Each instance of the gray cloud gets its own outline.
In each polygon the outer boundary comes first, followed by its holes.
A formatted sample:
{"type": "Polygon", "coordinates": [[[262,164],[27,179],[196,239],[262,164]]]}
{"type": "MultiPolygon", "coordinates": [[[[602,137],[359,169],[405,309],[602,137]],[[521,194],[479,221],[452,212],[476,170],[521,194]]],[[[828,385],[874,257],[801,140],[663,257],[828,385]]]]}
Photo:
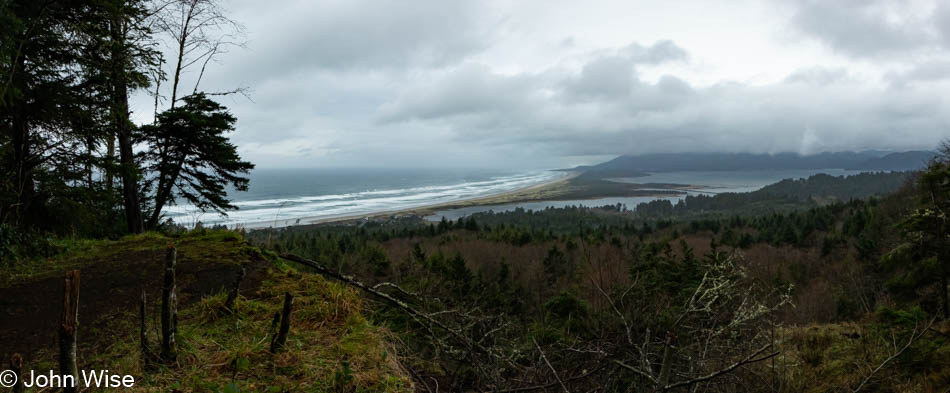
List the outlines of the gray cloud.
{"type": "Polygon", "coordinates": [[[687,61],[689,58],[688,52],[670,40],[663,40],[657,42],[650,46],[645,47],[635,42],[623,48],[619,52],[620,55],[628,57],[632,63],[659,64],[672,61],[687,61]]]}
{"type": "Polygon", "coordinates": [[[569,79],[564,82],[564,87],[571,95],[581,99],[592,99],[617,97],[629,95],[638,83],[636,69],[636,64],[654,65],[676,61],[687,61],[689,57],[687,52],[668,39],[646,46],[634,42],[612,53],[600,55],[586,63],[578,76],[569,79]]]}
{"type": "MultiPolygon", "coordinates": [[[[722,41],[710,52],[706,31],[690,32],[686,21],[676,42],[655,35],[637,40],[638,34],[596,29],[604,20],[578,18],[570,25],[540,23],[541,33],[527,28],[524,21],[544,17],[537,7],[526,4],[520,16],[496,3],[444,0],[422,0],[410,2],[359,0],[312,2],[300,0],[265,6],[255,0],[234,4],[235,17],[247,23],[251,50],[231,52],[205,76],[204,89],[223,90],[246,84],[253,88],[253,100],[221,98],[239,118],[234,140],[244,155],[262,166],[380,166],[385,165],[560,166],[566,158],[648,152],[705,151],[760,152],[930,148],[949,133],[950,110],[942,93],[950,87],[950,4],[908,11],[902,2],[845,0],[829,2],[799,0],[772,7],[778,22],[788,23],[806,44],[816,40],[835,52],[799,50],[802,42],[771,43],[796,55],[794,66],[775,72],[761,53],[742,52],[743,42],[722,41]],[[751,77],[737,81],[713,75],[721,64],[737,66],[751,77]],[[757,73],[772,74],[756,80],[757,73]]],[[[726,28],[742,31],[743,25],[726,12],[715,16],[726,28]]],[[[151,98],[141,96],[134,108],[137,113],[151,113],[151,98]]],[[[676,7],[666,11],[663,23],[678,23],[676,7]]],[[[644,21],[621,19],[620,26],[644,21]]],[[[616,3],[602,5],[613,14],[616,3]]],[[[730,32],[726,38],[749,36],[730,32]]]]}
{"type": "Polygon", "coordinates": [[[902,87],[908,84],[921,82],[926,83],[943,80],[950,78],[950,61],[944,60],[935,60],[916,64],[906,71],[890,71],[884,75],[884,80],[896,87],[902,87]]]}
{"type": "Polygon", "coordinates": [[[790,83],[806,83],[810,84],[823,85],[835,83],[843,81],[848,78],[848,73],[846,69],[841,68],[810,67],[795,71],[786,77],[783,81],[790,83]]]}
{"type": "Polygon", "coordinates": [[[935,28],[945,28],[944,23],[948,17],[945,6],[938,6],[937,11],[929,14],[917,15],[913,2],[905,1],[873,0],[844,0],[832,1],[810,0],[797,0],[789,3],[794,5],[792,24],[803,33],[819,40],[838,52],[849,56],[862,57],[875,57],[904,55],[929,48],[940,44],[935,28]]]}
{"type": "Polygon", "coordinates": [[[948,110],[938,105],[939,95],[932,90],[916,89],[893,90],[871,87],[847,77],[847,73],[839,69],[808,68],[794,72],[783,81],[763,86],[753,86],[737,83],[722,83],[707,87],[695,87],[673,76],[665,76],[653,83],[636,78],[629,63],[612,57],[598,57],[583,66],[578,74],[549,75],[544,78],[519,75],[500,75],[478,66],[478,76],[464,73],[410,88],[411,92],[386,105],[387,120],[418,119],[440,123],[450,128],[459,144],[541,145],[548,154],[572,156],[648,152],[652,151],[813,152],[881,148],[918,148],[931,146],[948,133],[944,127],[950,120],[948,110]],[[458,80],[466,80],[464,87],[457,84],[458,80]]]}
{"type": "Polygon", "coordinates": [[[267,34],[252,43],[253,50],[246,55],[246,69],[238,68],[238,72],[258,71],[286,72],[298,69],[380,69],[441,66],[454,63],[485,48],[491,39],[487,11],[472,2],[457,0],[425,0],[406,3],[393,1],[348,0],[319,7],[303,2],[294,6],[273,7],[267,14],[256,13],[256,6],[247,9],[255,14],[246,17],[254,20],[258,29],[266,30],[267,34]]]}

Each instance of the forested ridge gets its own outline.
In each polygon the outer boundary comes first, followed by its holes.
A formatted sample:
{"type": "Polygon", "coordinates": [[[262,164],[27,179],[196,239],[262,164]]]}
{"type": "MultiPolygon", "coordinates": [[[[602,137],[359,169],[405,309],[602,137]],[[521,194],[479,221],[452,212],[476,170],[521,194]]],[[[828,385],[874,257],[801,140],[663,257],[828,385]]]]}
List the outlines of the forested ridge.
{"type": "Polygon", "coordinates": [[[261,230],[249,233],[250,241],[292,258],[302,258],[403,301],[410,308],[381,302],[373,318],[400,335],[421,389],[508,391],[790,391],[943,391],[950,383],[950,344],[947,340],[945,267],[930,231],[942,231],[930,212],[946,203],[948,163],[937,160],[923,174],[881,173],[842,177],[819,175],[806,179],[782,181],[754,193],[691,197],[662,215],[651,210],[649,204],[634,208],[615,206],[481,213],[454,221],[425,224],[404,221],[261,230]],[[751,202],[763,210],[743,211],[751,202]]]}
{"type": "Polygon", "coordinates": [[[837,176],[818,174],[806,178],[794,179],[785,179],[752,192],[688,195],[675,204],[668,200],[660,200],[638,205],[635,210],[640,216],[651,217],[667,217],[671,216],[694,217],[706,214],[716,216],[734,214],[746,216],[767,214],[777,212],[786,212],[838,202],[845,202],[850,200],[884,196],[899,189],[907,180],[910,172],[866,172],[853,175],[837,176]]]}

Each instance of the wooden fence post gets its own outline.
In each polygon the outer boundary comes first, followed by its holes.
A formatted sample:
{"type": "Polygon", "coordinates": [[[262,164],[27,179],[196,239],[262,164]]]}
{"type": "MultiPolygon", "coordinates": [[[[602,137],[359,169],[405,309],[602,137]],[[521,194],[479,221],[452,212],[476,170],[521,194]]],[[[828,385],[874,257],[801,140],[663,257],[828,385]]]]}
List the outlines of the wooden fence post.
{"type": "Polygon", "coordinates": [[[78,313],[80,281],[80,274],[79,270],[67,271],[65,279],[64,308],[61,325],[59,331],[59,353],[60,373],[64,378],[64,387],[63,392],[68,393],[76,393],[78,390],[77,386],[79,379],[77,361],[77,354],[76,333],[78,322],[78,313]],[[68,376],[72,376],[72,384],[65,380],[68,376]]]}
{"type": "Polygon", "coordinates": [[[238,296],[241,283],[246,273],[246,267],[241,267],[236,278],[236,279],[231,288],[225,303],[225,309],[228,311],[233,313],[235,311],[234,307],[238,296]]]}
{"type": "Polygon", "coordinates": [[[173,243],[167,249],[164,279],[162,305],[162,341],[161,356],[164,361],[168,363],[172,363],[176,361],[177,357],[176,338],[177,332],[177,309],[176,286],[175,276],[177,260],[177,252],[173,243]]]}
{"type": "Polygon", "coordinates": [[[18,353],[14,353],[10,360],[10,370],[15,374],[17,378],[16,383],[12,387],[12,393],[24,393],[23,378],[22,367],[23,361],[22,356],[18,353]]]}
{"type": "Polygon", "coordinates": [[[288,292],[287,292],[284,299],[283,308],[281,315],[280,326],[278,333],[273,339],[271,345],[271,352],[275,353],[282,348],[285,344],[290,327],[292,306],[294,297],[288,292]]]}
{"type": "Polygon", "coordinates": [[[143,368],[147,369],[151,368],[153,357],[150,346],[148,342],[147,319],[147,302],[146,291],[143,287],[141,294],[140,301],[140,342],[143,364],[143,368]]]}

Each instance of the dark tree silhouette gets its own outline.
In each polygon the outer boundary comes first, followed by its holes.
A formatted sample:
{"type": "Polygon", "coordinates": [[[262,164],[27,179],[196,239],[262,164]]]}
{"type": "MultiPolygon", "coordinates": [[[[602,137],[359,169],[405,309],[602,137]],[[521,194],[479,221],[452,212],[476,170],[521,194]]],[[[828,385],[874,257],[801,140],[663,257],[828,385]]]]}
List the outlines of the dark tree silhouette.
{"type": "Polygon", "coordinates": [[[241,192],[247,189],[249,179],[245,176],[255,165],[241,159],[235,147],[224,134],[234,130],[235,117],[228,112],[227,108],[209,99],[202,92],[181,98],[184,104],[159,114],[155,124],[142,127],[142,138],[149,148],[145,154],[156,188],[154,192],[154,207],[148,222],[150,229],[158,225],[164,207],[180,198],[193,204],[203,211],[211,210],[223,213],[229,209],[236,209],[227,197],[226,187],[230,185],[241,192]]]}

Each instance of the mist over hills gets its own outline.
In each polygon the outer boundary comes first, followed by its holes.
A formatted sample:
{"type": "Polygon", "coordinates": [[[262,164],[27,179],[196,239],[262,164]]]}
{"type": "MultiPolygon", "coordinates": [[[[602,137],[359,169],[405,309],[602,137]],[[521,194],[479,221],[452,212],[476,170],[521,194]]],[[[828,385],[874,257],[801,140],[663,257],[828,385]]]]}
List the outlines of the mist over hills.
{"type": "Polygon", "coordinates": [[[865,161],[851,167],[846,167],[843,169],[866,170],[881,170],[904,171],[916,170],[925,167],[930,160],[935,157],[936,153],[928,151],[907,151],[905,152],[899,152],[891,153],[881,157],[865,161]]]}
{"type": "Polygon", "coordinates": [[[595,172],[607,176],[636,176],[651,172],[700,171],[782,170],[819,169],[836,168],[854,170],[902,171],[920,169],[936,154],[929,151],[888,152],[884,151],[863,151],[861,152],[836,152],[807,155],[795,153],[762,154],[740,153],[660,153],[637,155],[623,155],[604,163],[588,166],[578,166],[572,170],[595,172]]]}

